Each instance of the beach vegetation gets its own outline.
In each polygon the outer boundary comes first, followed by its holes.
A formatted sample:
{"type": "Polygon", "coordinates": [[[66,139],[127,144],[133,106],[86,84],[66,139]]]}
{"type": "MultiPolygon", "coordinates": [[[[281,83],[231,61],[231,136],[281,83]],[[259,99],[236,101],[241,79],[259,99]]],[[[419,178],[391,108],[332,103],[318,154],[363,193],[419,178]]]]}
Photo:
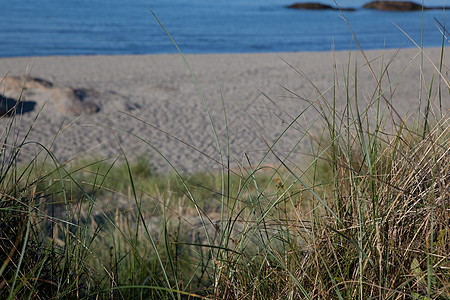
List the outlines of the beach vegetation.
{"type": "MultiPolygon", "coordinates": [[[[309,82],[318,95],[315,99],[298,99],[307,102],[309,108],[287,122],[286,131],[299,121],[301,114],[316,113],[318,131],[307,130],[298,138],[311,140],[311,150],[302,162],[293,162],[272,149],[283,138],[284,132],[263,150],[277,158],[278,164],[232,162],[228,151],[217,144],[220,160],[217,170],[180,172],[176,168],[160,174],[144,156],[134,157],[125,153],[114,159],[76,159],[60,162],[45,145],[35,143],[40,150],[32,160],[21,160],[21,150],[33,141],[15,139],[14,130],[20,127],[12,110],[5,129],[1,131],[0,170],[0,299],[92,298],[112,299],[450,299],[450,117],[441,104],[448,99],[450,88],[445,72],[444,39],[442,55],[432,78],[426,78],[419,69],[417,88],[421,90],[418,112],[406,120],[396,109],[394,101],[401,76],[389,77],[389,65],[396,55],[368,60],[363,54],[363,63],[353,61],[351,50],[347,65],[330,67],[334,79],[326,92],[309,82]],[[358,88],[360,68],[369,68],[373,75],[374,89],[364,95],[358,88]],[[374,70],[375,60],[382,67],[374,70]]],[[[423,64],[430,62],[419,45],[417,52],[423,64]]],[[[301,77],[308,78],[298,67],[290,65],[301,77]]],[[[150,142],[142,140],[149,150],[157,152],[150,142]]],[[[294,98],[298,95],[287,87],[294,98]]]]}

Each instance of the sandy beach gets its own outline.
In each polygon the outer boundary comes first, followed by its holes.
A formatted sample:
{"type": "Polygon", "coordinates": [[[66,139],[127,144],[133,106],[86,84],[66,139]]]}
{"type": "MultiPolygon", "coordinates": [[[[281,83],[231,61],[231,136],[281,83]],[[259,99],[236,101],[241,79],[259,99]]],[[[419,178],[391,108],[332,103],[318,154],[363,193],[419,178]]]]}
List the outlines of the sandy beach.
{"type": "MultiPolygon", "coordinates": [[[[50,149],[61,162],[76,156],[103,158],[118,157],[122,148],[128,157],[145,156],[159,170],[169,170],[167,160],[181,171],[195,171],[216,167],[220,156],[208,115],[201,96],[181,55],[140,55],[136,56],[92,56],[0,58],[1,93],[11,99],[15,99],[13,92],[9,91],[5,78],[24,75],[45,80],[53,84],[47,91],[42,88],[30,89],[23,95],[23,100],[34,105],[17,117],[13,133],[20,139],[24,137],[37,114],[42,109],[27,139],[28,142],[38,142],[50,149]],[[51,88],[58,88],[62,91],[75,91],[82,106],[88,103],[95,105],[95,110],[70,111],[70,103],[62,106],[51,88]]],[[[247,162],[247,156],[255,166],[268,150],[266,143],[275,141],[295,117],[300,116],[273,149],[283,157],[294,149],[289,158],[294,162],[310,150],[310,136],[303,137],[306,128],[319,135],[324,122],[306,100],[326,99],[331,103],[336,92],[339,106],[346,102],[345,75],[350,60],[350,94],[354,95],[354,73],[357,66],[358,101],[361,108],[373,101],[377,85],[362,55],[355,51],[350,55],[346,52],[292,53],[194,55],[185,56],[196,77],[212,119],[222,153],[226,153],[228,139],[232,162],[247,162]],[[337,73],[338,83],[334,92],[333,85],[333,71],[337,73]],[[300,69],[308,79],[301,76],[300,69]]],[[[418,112],[420,81],[420,57],[418,49],[406,49],[399,52],[395,50],[366,51],[376,76],[380,76],[382,65],[388,65],[388,72],[383,75],[384,94],[401,118],[415,118],[418,112]]],[[[429,87],[433,72],[435,86],[440,78],[427,56],[439,67],[440,49],[429,48],[424,53],[424,86],[429,87]]],[[[35,156],[37,149],[32,143],[23,148],[22,158],[35,156]]],[[[0,120],[2,140],[11,117],[3,116],[0,120]]],[[[448,89],[442,97],[443,112],[448,112],[450,105],[448,89]]],[[[277,159],[271,154],[264,160],[265,164],[277,163],[277,159]]],[[[437,96],[434,90],[431,96],[434,112],[437,105],[437,96]]],[[[444,67],[445,79],[448,70],[444,67]]]]}

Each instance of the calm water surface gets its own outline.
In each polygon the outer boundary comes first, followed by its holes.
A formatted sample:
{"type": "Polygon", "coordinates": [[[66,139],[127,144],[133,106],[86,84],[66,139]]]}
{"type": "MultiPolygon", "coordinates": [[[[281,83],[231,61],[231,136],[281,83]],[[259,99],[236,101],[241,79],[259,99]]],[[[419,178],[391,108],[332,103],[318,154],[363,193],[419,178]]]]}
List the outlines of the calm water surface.
{"type": "MultiPolygon", "coordinates": [[[[251,52],[306,51],[329,51],[333,43],[336,50],[344,50],[355,46],[351,32],[338,11],[303,11],[284,8],[298,0],[155,0],[146,2],[141,0],[3,0],[0,6],[0,57],[26,56],[121,54],[175,53],[176,49],[148,9],[147,4],[155,13],[184,53],[228,53],[251,52]]],[[[415,40],[420,43],[421,29],[421,12],[381,12],[370,10],[360,9],[355,12],[344,12],[360,43],[365,49],[411,47],[412,43],[393,23],[397,24],[415,40]]],[[[445,13],[441,10],[424,11],[424,46],[441,46],[442,36],[435,24],[434,17],[443,22],[445,13]]],[[[337,2],[343,7],[359,8],[368,1],[345,0],[337,2]]],[[[426,5],[442,5],[442,0],[427,0],[426,5]]],[[[333,0],[325,0],[321,3],[332,4],[333,0]]]]}

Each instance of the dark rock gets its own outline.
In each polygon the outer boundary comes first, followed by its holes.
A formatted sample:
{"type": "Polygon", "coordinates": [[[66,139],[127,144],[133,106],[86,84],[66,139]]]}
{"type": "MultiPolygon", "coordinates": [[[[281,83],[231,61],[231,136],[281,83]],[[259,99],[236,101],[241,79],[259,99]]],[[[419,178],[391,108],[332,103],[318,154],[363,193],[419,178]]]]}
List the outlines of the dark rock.
{"type": "MultiPolygon", "coordinates": [[[[338,10],[338,8],[329,5],[318,3],[314,3],[310,2],[312,3],[295,3],[291,5],[287,6],[287,8],[297,9],[306,10],[338,10]]],[[[346,11],[353,11],[356,9],[350,8],[341,8],[341,10],[346,11]]]]}
{"type": "Polygon", "coordinates": [[[319,10],[326,10],[330,9],[334,10],[335,8],[331,7],[333,6],[317,3],[295,3],[293,4],[288,6],[288,8],[300,9],[319,10]]]}
{"type": "MultiPolygon", "coordinates": [[[[386,11],[418,11],[422,10],[422,5],[414,2],[406,1],[373,1],[364,5],[363,8],[379,10],[386,11]]],[[[444,7],[425,7],[424,5],[423,10],[437,9],[441,9],[444,7]]]]}

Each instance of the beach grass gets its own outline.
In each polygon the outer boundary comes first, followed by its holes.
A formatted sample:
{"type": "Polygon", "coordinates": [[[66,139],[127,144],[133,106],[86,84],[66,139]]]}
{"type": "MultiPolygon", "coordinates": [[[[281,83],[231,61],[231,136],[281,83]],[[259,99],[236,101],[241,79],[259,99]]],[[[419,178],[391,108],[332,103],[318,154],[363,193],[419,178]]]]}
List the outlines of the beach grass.
{"type": "MultiPolygon", "coordinates": [[[[420,69],[417,83],[419,110],[415,119],[404,119],[394,106],[395,89],[402,81],[389,77],[389,66],[392,58],[378,57],[382,69],[373,71],[371,61],[355,62],[349,51],[348,65],[330,68],[334,76],[327,94],[309,82],[318,95],[316,99],[304,99],[286,87],[292,96],[308,103],[307,109],[287,122],[286,130],[274,141],[266,141],[266,154],[276,156],[279,164],[265,165],[264,159],[253,165],[231,161],[228,148],[216,147],[220,157],[217,170],[182,173],[175,168],[169,173],[158,173],[144,157],[132,158],[125,153],[115,159],[77,159],[61,162],[43,144],[33,160],[20,160],[20,151],[30,141],[17,139],[14,133],[18,119],[13,108],[6,128],[1,132],[0,169],[0,299],[93,298],[114,299],[450,299],[450,116],[442,108],[442,101],[448,101],[449,85],[444,73],[446,66],[443,54],[432,78],[423,78],[420,69]],[[318,131],[308,127],[298,138],[311,140],[311,150],[302,162],[293,162],[273,149],[284,137],[284,133],[300,121],[301,114],[316,113],[318,131]],[[358,73],[361,68],[371,68],[376,88],[363,96],[358,88],[358,73]]],[[[165,158],[149,141],[141,140],[153,151],[165,158]]],[[[309,80],[298,67],[291,65],[303,80],[309,80]]]]}

